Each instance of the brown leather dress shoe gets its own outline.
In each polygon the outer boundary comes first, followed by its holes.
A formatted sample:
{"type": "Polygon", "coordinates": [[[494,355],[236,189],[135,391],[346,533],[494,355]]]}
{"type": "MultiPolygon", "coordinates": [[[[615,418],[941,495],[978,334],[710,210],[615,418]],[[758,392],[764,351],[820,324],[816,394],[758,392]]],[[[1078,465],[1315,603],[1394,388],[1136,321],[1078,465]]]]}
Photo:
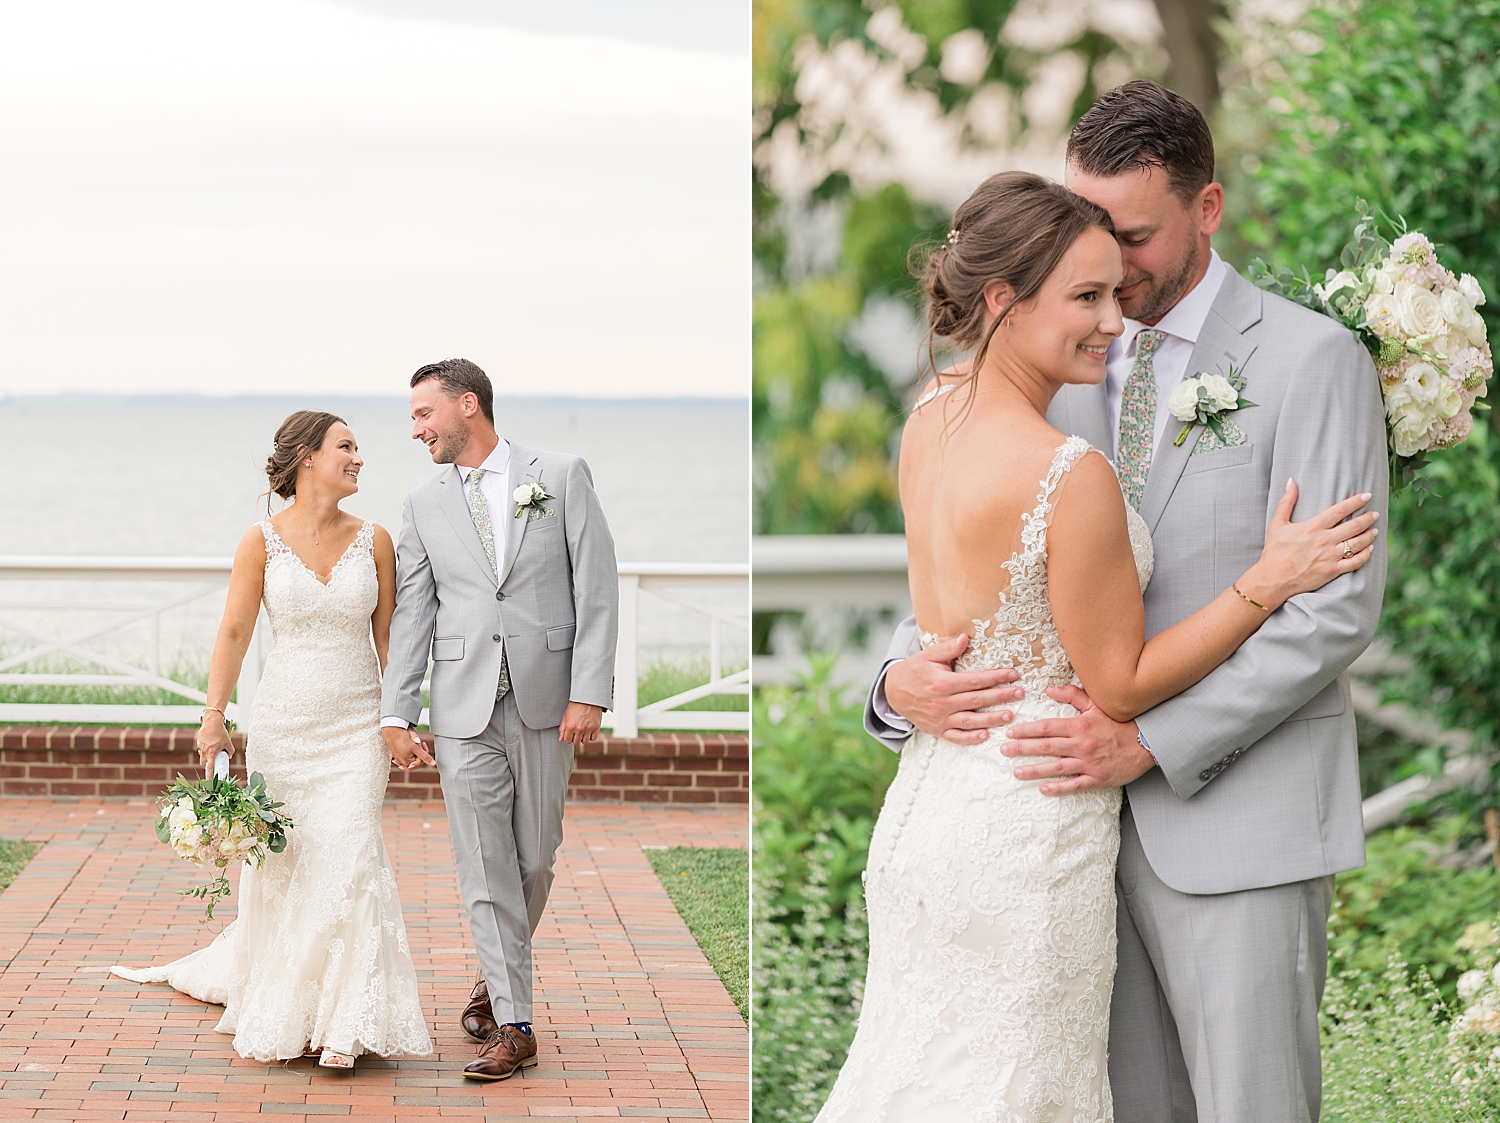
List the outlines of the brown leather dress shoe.
{"type": "Polygon", "coordinates": [[[478,1059],[465,1067],[463,1074],[466,1078],[484,1081],[498,1081],[506,1079],[525,1067],[535,1066],[538,1062],[536,1036],[528,1036],[513,1026],[502,1024],[481,1047],[478,1059]]]}
{"type": "Polygon", "coordinates": [[[471,992],[471,998],[461,1017],[461,1025],[465,1033],[475,1041],[486,1043],[499,1027],[494,1018],[485,981],[480,981],[471,992]]]}

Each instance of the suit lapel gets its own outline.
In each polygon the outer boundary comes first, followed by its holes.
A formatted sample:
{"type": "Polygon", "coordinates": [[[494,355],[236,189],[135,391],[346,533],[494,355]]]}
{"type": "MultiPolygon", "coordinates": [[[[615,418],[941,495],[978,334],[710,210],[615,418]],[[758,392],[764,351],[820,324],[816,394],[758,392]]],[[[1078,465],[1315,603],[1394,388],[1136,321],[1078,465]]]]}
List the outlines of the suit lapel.
{"type": "Polygon", "coordinates": [[[457,468],[453,468],[440,477],[439,504],[454,531],[482,570],[494,581],[495,575],[474,525],[464,493],[462,478],[457,468]]]}
{"type": "Polygon", "coordinates": [[[531,517],[516,518],[517,505],[513,497],[515,490],[524,482],[538,479],[536,464],[538,458],[535,452],[513,444],[510,454],[507,497],[505,513],[507,520],[506,525],[504,556],[500,567],[499,582],[502,586],[518,555],[522,540],[531,517]]]}
{"type": "MultiPolygon", "coordinates": [[[[1257,347],[1242,334],[1261,319],[1263,303],[1261,292],[1231,269],[1226,275],[1221,288],[1204,322],[1184,376],[1190,377],[1199,372],[1227,374],[1229,368],[1243,369],[1257,347]]],[[[1153,534],[1202,431],[1191,432],[1181,445],[1174,444],[1183,424],[1172,418],[1169,422],[1153,455],[1140,512],[1153,534]]]]}

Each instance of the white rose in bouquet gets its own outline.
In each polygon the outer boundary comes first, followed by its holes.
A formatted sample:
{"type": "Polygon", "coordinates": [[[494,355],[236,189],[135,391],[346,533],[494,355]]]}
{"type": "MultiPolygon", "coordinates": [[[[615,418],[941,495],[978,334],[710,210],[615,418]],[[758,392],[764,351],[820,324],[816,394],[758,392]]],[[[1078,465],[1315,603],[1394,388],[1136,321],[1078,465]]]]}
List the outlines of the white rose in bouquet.
{"type": "Polygon", "coordinates": [[[1457,283],[1457,289],[1467,300],[1471,308],[1476,308],[1486,302],[1486,297],[1479,283],[1472,275],[1462,274],[1457,283]]]}
{"type": "Polygon", "coordinates": [[[1371,287],[1372,295],[1389,295],[1394,292],[1394,279],[1389,271],[1376,267],[1371,267],[1366,274],[1366,279],[1371,287]]]}
{"type": "Polygon", "coordinates": [[[1397,288],[1395,295],[1397,314],[1397,323],[1402,334],[1408,337],[1430,337],[1444,330],[1445,323],[1438,297],[1431,290],[1403,281],[1397,288]]]}
{"type": "Polygon", "coordinates": [[[1366,300],[1364,308],[1369,329],[1381,338],[1388,338],[1399,334],[1398,319],[1398,308],[1395,297],[1388,293],[1374,293],[1366,300]]]}

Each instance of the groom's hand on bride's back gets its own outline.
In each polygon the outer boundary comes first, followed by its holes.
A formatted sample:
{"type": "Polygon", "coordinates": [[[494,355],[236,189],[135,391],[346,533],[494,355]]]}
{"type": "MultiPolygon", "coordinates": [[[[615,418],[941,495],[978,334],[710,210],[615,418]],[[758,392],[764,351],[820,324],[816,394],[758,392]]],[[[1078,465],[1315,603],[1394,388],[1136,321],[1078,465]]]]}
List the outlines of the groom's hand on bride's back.
{"type": "Polygon", "coordinates": [[[986,708],[1015,702],[1024,696],[1024,689],[1013,685],[1018,677],[1016,670],[1008,668],[963,672],[953,670],[951,664],[967,647],[969,636],[961,634],[953,639],[941,641],[889,667],[884,678],[884,695],[889,706],[919,730],[958,744],[982,744],[989,736],[989,730],[1012,721],[1014,714],[1007,709],[978,712],[986,708]]]}
{"type": "Polygon", "coordinates": [[[1045,780],[1038,790],[1044,795],[1058,796],[1092,788],[1123,787],[1154,767],[1156,762],[1140,741],[1135,722],[1118,723],[1096,707],[1082,689],[1071,685],[1047,689],[1053,699],[1072,706],[1079,712],[1076,717],[1047,719],[1019,724],[1008,730],[1001,754],[1013,758],[1044,756],[1058,759],[1015,765],[1014,775],[1018,780],[1045,780]]]}

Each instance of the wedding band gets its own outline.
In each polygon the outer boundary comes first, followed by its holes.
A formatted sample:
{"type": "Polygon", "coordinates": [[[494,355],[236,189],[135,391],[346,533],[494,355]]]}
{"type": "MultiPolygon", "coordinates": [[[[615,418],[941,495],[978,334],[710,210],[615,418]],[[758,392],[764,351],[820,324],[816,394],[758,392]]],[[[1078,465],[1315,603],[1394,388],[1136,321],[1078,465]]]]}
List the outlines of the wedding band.
{"type": "Polygon", "coordinates": [[[1342,557],[1346,560],[1350,559],[1354,556],[1354,552],[1351,541],[1347,540],[1343,544],[1342,557]]]}

